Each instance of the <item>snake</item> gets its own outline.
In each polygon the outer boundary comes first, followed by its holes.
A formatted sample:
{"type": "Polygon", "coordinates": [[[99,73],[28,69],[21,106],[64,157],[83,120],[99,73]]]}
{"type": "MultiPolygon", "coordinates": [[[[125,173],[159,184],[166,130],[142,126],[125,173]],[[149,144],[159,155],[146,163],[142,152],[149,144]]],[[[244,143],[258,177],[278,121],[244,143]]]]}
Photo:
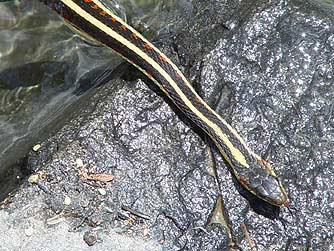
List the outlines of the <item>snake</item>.
{"type": "Polygon", "coordinates": [[[180,69],[160,50],[132,27],[115,14],[100,0],[39,0],[55,11],[72,25],[96,40],[113,50],[122,57],[141,71],[160,88],[165,95],[192,121],[204,131],[211,139],[223,157],[231,168],[233,174],[241,186],[257,198],[272,205],[277,206],[288,206],[288,197],[285,189],[281,181],[267,161],[249,148],[245,141],[235,129],[206,103],[195,90],[180,69]]]}

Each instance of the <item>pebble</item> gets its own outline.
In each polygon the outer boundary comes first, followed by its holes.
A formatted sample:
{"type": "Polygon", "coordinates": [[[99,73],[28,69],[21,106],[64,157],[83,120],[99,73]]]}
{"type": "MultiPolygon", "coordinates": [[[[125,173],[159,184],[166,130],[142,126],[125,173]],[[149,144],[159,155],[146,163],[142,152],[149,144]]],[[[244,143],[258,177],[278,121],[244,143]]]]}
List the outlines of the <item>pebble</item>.
{"type": "Polygon", "coordinates": [[[66,195],[64,201],[64,205],[68,206],[68,205],[72,204],[70,203],[72,202],[70,197],[66,195]]]}
{"type": "Polygon", "coordinates": [[[29,175],[28,182],[32,184],[32,183],[36,183],[38,181],[39,177],[39,175],[38,174],[34,174],[30,176],[29,175]]]}
{"type": "Polygon", "coordinates": [[[97,241],[97,233],[94,231],[87,231],[86,233],[85,231],[83,238],[85,242],[86,242],[88,246],[93,246],[97,241]]]}
{"type": "Polygon", "coordinates": [[[37,145],[33,146],[32,150],[33,148],[33,151],[37,152],[41,147],[41,145],[39,144],[35,144],[37,145]]]}
{"type": "Polygon", "coordinates": [[[77,157],[76,162],[77,167],[83,167],[84,165],[83,161],[81,160],[83,159],[78,158],[77,157]]]}
{"type": "Polygon", "coordinates": [[[102,188],[98,188],[98,191],[101,195],[105,196],[107,194],[106,190],[102,188]]]}
{"type": "Polygon", "coordinates": [[[27,237],[28,236],[29,237],[33,235],[34,234],[34,230],[31,226],[29,227],[24,230],[24,231],[27,237]]]}

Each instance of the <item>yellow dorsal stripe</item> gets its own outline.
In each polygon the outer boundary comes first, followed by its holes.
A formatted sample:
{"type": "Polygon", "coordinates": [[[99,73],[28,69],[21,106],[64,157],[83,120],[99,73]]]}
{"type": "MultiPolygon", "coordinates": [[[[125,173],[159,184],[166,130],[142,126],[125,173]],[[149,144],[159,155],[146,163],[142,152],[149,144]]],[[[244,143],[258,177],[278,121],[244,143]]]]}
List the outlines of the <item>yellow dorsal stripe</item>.
{"type": "MultiPolygon", "coordinates": [[[[130,26],[127,25],[123,20],[116,16],[99,0],[93,0],[94,4],[96,4],[102,9],[107,12],[110,16],[114,17],[119,23],[125,25],[131,32],[136,33],[137,36],[143,41],[150,44],[155,51],[160,54],[163,55],[167,62],[169,63],[182,79],[184,83],[196,96],[196,97],[202,101],[201,97],[199,96],[187,79],[184,75],[174,63],[167,57],[157,48],[153,45],[144,37],[130,26]]],[[[221,120],[221,121],[229,130],[239,141],[245,148],[248,152],[258,158],[261,158],[255,154],[246,144],[243,138],[238,134],[234,128],[229,125],[226,121],[213,111],[211,107],[209,106],[203,101],[204,106],[211,112],[216,114],[217,118],[221,120]]]]}
{"type": "MultiPolygon", "coordinates": [[[[119,34],[103,23],[88,13],[73,1],[71,0],[60,0],[62,2],[76,13],[89,22],[98,28],[124,45],[142,58],[147,62],[165,78],[168,83],[172,86],[175,91],[186,105],[195,115],[212,129],[223,142],[229,150],[233,156],[236,161],[245,167],[249,167],[245,157],[238,148],[235,147],[228,138],[226,134],[223,133],[221,129],[218,125],[211,121],[196,108],[192,103],[185,95],[168,73],[155,61],[139,48],[119,34]]],[[[175,68],[180,75],[184,81],[193,92],[202,102],[202,100],[194,90],[175,65],[175,68]]],[[[236,134],[240,142],[244,145],[244,141],[242,139],[235,131],[232,127],[222,120],[226,124],[229,129],[234,135],[236,134]]],[[[106,9],[104,5],[99,5],[103,10],[106,9]]],[[[210,107],[206,105],[210,111],[214,113],[210,107]]],[[[93,2],[97,5],[99,1],[93,2]]],[[[161,52],[155,48],[160,54],[161,52]]],[[[174,67],[173,63],[170,64],[174,67]]]]}

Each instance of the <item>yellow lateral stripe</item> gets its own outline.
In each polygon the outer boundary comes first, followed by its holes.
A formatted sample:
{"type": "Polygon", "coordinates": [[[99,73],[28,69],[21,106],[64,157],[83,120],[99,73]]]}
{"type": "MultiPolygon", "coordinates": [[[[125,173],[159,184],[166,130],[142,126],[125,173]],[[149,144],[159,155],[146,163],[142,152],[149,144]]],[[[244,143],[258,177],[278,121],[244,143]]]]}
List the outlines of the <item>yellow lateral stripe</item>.
{"type": "Polygon", "coordinates": [[[259,159],[260,157],[251,150],[246,144],[244,140],[231,125],[230,125],[209,106],[202,99],[193,88],[192,86],[184,75],[174,63],[164,54],[144,37],[130,26],[121,19],[119,17],[115,16],[113,12],[108,9],[100,0],[93,0],[94,4],[96,4],[102,9],[108,13],[108,14],[114,18],[121,24],[126,26],[131,32],[136,33],[136,34],[140,39],[146,43],[150,44],[152,48],[153,49],[159,54],[163,56],[166,60],[172,67],[182,79],[185,85],[189,88],[208,110],[215,114],[218,119],[228,128],[232,135],[234,135],[250,154],[259,159]]]}
{"type": "MultiPolygon", "coordinates": [[[[224,134],[219,126],[211,121],[199,111],[185,95],[178,86],[168,73],[156,62],[140,49],[126,39],[104,24],[88,13],[75,3],[71,0],[60,0],[62,2],[76,13],[95,26],[124,45],[127,47],[146,61],[164,77],[167,81],[173,88],[190,110],[211,128],[212,128],[221,140],[222,140],[236,160],[238,162],[245,167],[249,167],[244,155],[243,155],[239,149],[234,146],[228,138],[226,134],[224,134]]],[[[228,127],[231,128],[231,126],[228,127]]]]}
{"type": "Polygon", "coordinates": [[[134,29],[118,17],[107,8],[101,1],[97,0],[93,0],[94,3],[98,5],[101,9],[105,10],[108,14],[114,18],[121,24],[126,26],[129,30],[137,35],[140,39],[146,43],[150,44],[150,45],[157,53],[165,57],[167,63],[171,65],[173,68],[187,85],[188,87],[192,89],[193,92],[197,94],[183,74],[175,64],[163,53],[157,48],[149,41],[134,29]]]}
{"type": "Polygon", "coordinates": [[[152,49],[153,49],[158,53],[165,57],[166,60],[178,74],[182,79],[185,85],[195,94],[196,98],[197,98],[202,101],[202,104],[210,111],[216,115],[219,120],[229,129],[232,134],[236,137],[249,153],[259,159],[260,157],[253,152],[246,144],[244,140],[231,125],[226,122],[222,117],[217,114],[216,113],[211,107],[206,104],[193,88],[192,86],[184,75],[174,63],[165,55],[157,48],[152,44],[144,37],[130,26],[121,19],[119,17],[115,16],[113,12],[108,9],[100,0],[93,0],[93,2],[99,6],[99,7],[105,11],[111,16],[117,20],[121,24],[126,26],[131,32],[136,33],[137,36],[143,41],[151,45],[152,49]]]}

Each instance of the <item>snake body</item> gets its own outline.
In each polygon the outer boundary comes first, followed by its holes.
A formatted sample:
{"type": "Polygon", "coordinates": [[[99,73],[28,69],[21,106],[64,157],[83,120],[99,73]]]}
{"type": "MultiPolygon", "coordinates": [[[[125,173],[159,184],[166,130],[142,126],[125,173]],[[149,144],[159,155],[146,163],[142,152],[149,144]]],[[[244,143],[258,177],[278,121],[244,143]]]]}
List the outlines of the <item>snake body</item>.
{"type": "Polygon", "coordinates": [[[243,139],[232,126],[228,124],[225,120],[206,104],[193,88],[184,75],[175,64],[153,45],[133,28],[116,16],[105,6],[101,0],[43,0],[41,1],[57,12],[74,26],[105,45],[111,48],[144,73],[175,103],[178,108],[196,124],[205,131],[215,144],[225,159],[231,167],[236,178],[245,189],[258,198],[273,205],[287,205],[287,195],[281,182],[269,164],[261,157],[255,153],[248,147],[243,139]]]}

